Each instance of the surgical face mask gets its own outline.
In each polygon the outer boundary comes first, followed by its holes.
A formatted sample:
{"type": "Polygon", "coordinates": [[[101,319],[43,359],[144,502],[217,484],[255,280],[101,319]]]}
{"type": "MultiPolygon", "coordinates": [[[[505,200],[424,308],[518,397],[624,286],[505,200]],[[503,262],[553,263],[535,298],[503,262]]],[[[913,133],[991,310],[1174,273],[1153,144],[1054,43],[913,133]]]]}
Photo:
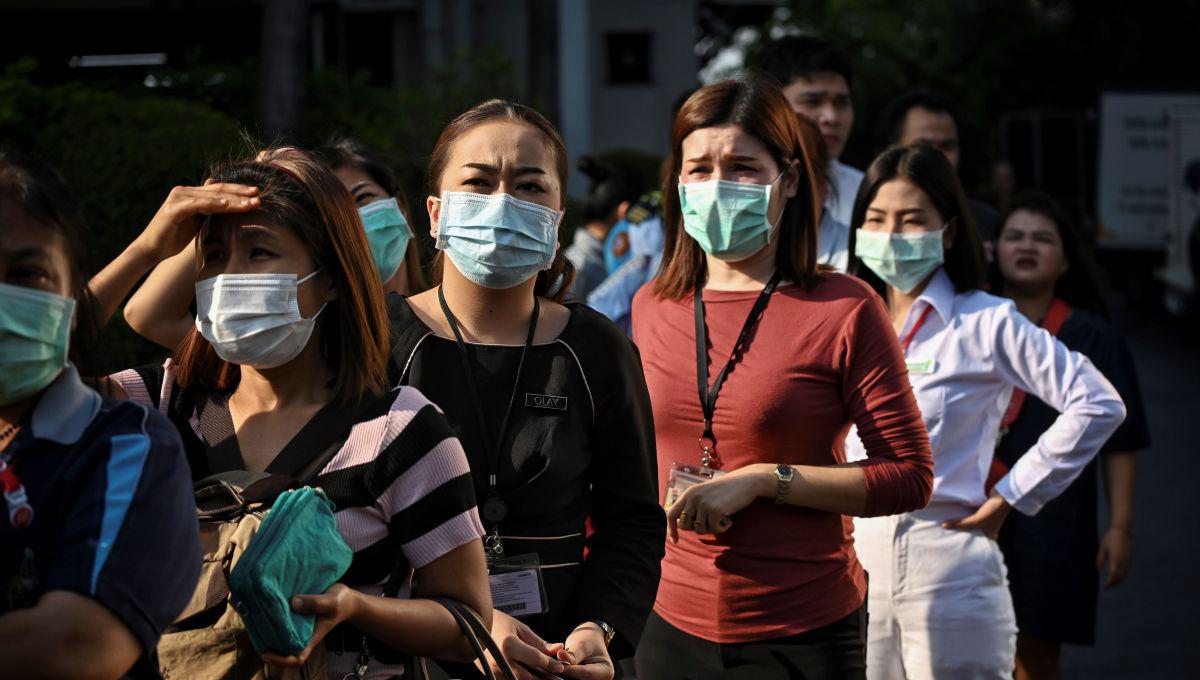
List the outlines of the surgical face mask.
{"type": "Polygon", "coordinates": [[[394,276],[403,260],[413,233],[398,205],[395,197],[384,200],[377,200],[358,209],[381,281],[386,283],[394,276]]]}
{"type": "Polygon", "coordinates": [[[754,254],[770,243],[775,226],[769,222],[768,213],[773,185],[783,175],[782,171],[772,182],[765,184],[740,183],[724,180],[684,183],[678,185],[681,209],[685,231],[708,253],[723,260],[736,261],[754,254]]]}
{"type": "Polygon", "coordinates": [[[869,231],[859,228],[856,233],[855,255],[888,285],[903,293],[911,292],[944,262],[943,229],[912,233],[890,233],[869,231]]]}
{"type": "Polygon", "coordinates": [[[8,284],[0,284],[0,405],[13,404],[35,395],[48,386],[66,366],[75,300],[46,292],[8,284]]]}
{"type": "Polygon", "coordinates": [[[436,247],[446,252],[453,264],[463,276],[480,286],[495,289],[512,288],[551,266],[556,251],[558,226],[564,213],[541,205],[517,199],[508,194],[498,193],[489,195],[466,192],[445,192],[441,198],[436,247]]]}
{"type": "Polygon", "coordinates": [[[297,287],[315,276],[320,269],[298,281],[296,274],[222,274],[196,283],[197,329],[212,346],[220,358],[230,363],[264,369],[277,367],[294,359],[306,346],[312,333],[316,319],[324,308],[324,303],[313,317],[303,319],[298,307],[297,287]]]}

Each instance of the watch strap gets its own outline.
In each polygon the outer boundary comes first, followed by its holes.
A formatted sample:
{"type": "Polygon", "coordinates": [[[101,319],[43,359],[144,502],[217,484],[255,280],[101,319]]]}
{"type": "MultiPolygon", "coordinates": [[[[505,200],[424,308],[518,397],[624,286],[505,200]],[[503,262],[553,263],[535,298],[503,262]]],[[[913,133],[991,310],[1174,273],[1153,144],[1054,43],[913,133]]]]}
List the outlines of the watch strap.
{"type": "Polygon", "coordinates": [[[778,465],[774,471],[777,482],[777,487],[774,502],[775,505],[781,505],[785,503],[786,496],[795,475],[794,471],[790,466],[782,465],[778,465]]]}

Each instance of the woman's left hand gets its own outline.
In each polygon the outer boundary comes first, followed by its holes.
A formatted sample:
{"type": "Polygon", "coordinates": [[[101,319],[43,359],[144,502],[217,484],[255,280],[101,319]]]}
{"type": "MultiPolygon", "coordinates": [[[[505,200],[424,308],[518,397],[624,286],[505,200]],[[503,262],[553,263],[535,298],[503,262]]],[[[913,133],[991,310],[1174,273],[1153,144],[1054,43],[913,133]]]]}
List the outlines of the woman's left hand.
{"type": "Polygon", "coordinates": [[[1108,573],[1104,587],[1111,588],[1121,583],[1128,575],[1130,569],[1132,552],[1132,544],[1131,535],[1128,530],[1118,527],[1110,527],[1101,541],[1096,560],[1097,571],[1101,569],[1108,563],[1108,573]]]}
{"type": "Polygon", "coordinates": [[[732,525],[732,515],[746,507],[756,498],[762,496],[767,487],[774,488],[774,480],[757,465],[749,465],[721,477],[697,484],[685,490],[672,505],[667,514],[668,528],[672,542],[678,542],[678,529],[717,534],[727,531],[732,525]]]}
{"type": "Polygon", "coordinates": [[[297,655],[286,656],[269,653],[263,654],[263,660],[273,665],[284,667],[300,667],[305,663],[315,646],[336,626],[352,617],[357,608],[359,593],[340,583],[332,586],[322,595],[300,595],[292,598],[292,608],[296,613],[316,615],[316,621],[312,639],[307,647],[297,655]]]}
{"type": "Polygon", "coordinates": [[[575,629],[565,642],[565,648],[558,653],[559,660],[569,665],[561,672],[561,676],[583,680],[612,680],[615,675],[615,668],[604,642],[604,633],[596,623],[586,623],[575,629]]]}
{"type": "Polygon", "coordinates": [[[948,529],[971,530],[977,529],[993,540],[997,540],[1002,524],[1011,510],[1011,506],[1003,497],[994,492],[976,512],[966,518],[944,522],[943,527],[948,529]]]}

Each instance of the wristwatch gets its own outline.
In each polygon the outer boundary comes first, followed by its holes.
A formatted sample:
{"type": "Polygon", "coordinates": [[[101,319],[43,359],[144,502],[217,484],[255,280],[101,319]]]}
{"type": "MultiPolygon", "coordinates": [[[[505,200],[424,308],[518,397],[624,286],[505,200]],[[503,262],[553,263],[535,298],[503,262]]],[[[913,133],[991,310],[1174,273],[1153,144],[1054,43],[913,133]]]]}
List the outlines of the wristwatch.
{"type": "Polygon", "coordinates": [[[794,478],[794,470],[791,466],[781,464],[776,466],[774,472],[777,482],[777,487],[774,502],[777,506],[784,503],[789,488],[794,478]]]}
{"type": "Polygon", "coordinates": [[[615,629],[605,621],[601,619],[593,619],[592,622],[598,625],[603,632],[604,638],[604,643],[606,648],[610,646],[616,634],[615,629]]]}

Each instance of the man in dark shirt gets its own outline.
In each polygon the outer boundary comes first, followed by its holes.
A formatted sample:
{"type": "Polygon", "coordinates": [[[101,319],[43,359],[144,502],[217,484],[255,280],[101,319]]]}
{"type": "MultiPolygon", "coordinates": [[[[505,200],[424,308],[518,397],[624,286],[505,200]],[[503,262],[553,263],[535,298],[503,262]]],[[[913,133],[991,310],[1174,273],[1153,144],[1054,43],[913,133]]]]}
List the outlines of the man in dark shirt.
{"type": "MultiPolygon", "coordinates": [[[[947,95],[931,90],[917,89],[904,93],[892,101],[888,108],[888,120],[891,143],[908,146],[919,142],[927,143],[943,152],[957,172],[961,155],[960,135],[961,119],[955,102],[947,95]]],[[[999,215],[995,208],[979,200],[968,198],[968,205],[985,245],[994,242],[999,224],[999,215]]]]}

